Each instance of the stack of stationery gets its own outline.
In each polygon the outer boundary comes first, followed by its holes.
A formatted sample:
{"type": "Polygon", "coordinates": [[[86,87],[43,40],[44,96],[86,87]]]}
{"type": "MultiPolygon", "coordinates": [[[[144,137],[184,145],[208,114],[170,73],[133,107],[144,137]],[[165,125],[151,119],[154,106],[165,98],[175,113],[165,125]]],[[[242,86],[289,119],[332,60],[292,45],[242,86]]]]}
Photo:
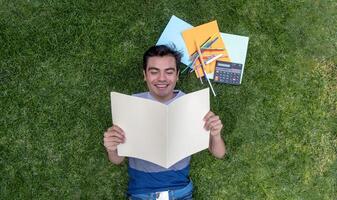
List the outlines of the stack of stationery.
{"type": "Polygon", "coordinates": [[[172,16],[169,22],[158,40],[157,45],[163,44],[173,46],[183,54],[182,61],[187,67],[181,71],[182,73],[188,70],[190,72],[194,72],[203,84],[202,78],[205,78],[215,97],[215,92],[210,80],[213,79],[217,83],[223,83],[235,85],[241,84],[248,45],[248,37],[224,33],[219,32],[217,21],[213,21],[195,27],[176,17],[177,16],[172,16]]]}
{"type": "MultiPolygon", "coordinates": [[[[226,61],[230,61],[230,59],[220,34],[218,26],[216,20],[208,23],[192,28],[182,32],[182,36],[183,38],[192,62],[190,66],[196,73],[197,78],[198,77],[206,75],[202,73],[202,64],[200,61],[200,57],[202,60],[204,55],[206,58],[205,69],[204,69],[207,74],[213,74],[215,67],[215,61],[217,60],[226,61]],[[201,51],[201,56],[197,52],[197,47],[199,47],[201,51]],[[211,59],[215,57],[218,59],[211,59]]],[[[208,78],[213,78],[211,77],[208,76],[208,78]]]]}

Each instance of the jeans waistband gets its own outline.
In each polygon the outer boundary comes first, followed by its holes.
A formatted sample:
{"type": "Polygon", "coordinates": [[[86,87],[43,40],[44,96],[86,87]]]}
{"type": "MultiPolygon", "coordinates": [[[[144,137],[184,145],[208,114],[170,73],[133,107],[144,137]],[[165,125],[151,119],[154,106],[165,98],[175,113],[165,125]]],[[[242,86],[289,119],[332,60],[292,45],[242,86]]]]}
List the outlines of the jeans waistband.
{"type": "MultiPolygon", "coordinates": [[[[184,188],[173,190],[168,190],[170,199],[182,198],[188,196],[192,196],[193,186],[193,184],[191,180],[190,183],[186,186],[184,188]]],[[[141,200],[146,199],[155,200],[157,196],[158,193],[157,192],[153,192],[153,193],[142,194],[138,194],[132,195],[128,198],[131,200],[141,200]]]]}

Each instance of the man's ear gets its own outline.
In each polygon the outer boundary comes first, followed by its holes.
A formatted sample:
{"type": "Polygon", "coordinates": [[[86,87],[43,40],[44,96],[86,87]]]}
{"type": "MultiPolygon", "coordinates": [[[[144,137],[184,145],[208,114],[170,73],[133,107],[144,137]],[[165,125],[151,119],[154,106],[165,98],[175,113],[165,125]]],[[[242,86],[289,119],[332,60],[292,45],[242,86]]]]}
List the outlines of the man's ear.
{"type": "Polygon", "coordinates": [[[177,75],[177,82],[179,80],[180,70],[178,70],[177,75]]]}
{"type": "Polygon", "coordinates": [[[144,69],[143,71],[144,81],[146,81],[146,73],[144,69]]]}

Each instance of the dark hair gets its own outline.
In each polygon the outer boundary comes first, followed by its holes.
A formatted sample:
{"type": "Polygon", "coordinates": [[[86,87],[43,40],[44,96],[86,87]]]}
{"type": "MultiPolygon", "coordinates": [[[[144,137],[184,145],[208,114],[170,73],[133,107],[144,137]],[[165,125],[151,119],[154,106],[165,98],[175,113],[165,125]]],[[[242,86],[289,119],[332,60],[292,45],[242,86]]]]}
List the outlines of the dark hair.
{"type": "Polygon", "coordinates": [[[176,69],[178,74],[179,69],[179,65],[181,61],[182,54],[179,51],[175,50],[175,47],[170,47],[166,45],[157,45],[153,46],[152,46],[144,53],[143,58],[143,68],[146,73],[146,69],[148,61],[148,60],[150,57],[154,57],[158,56],[160,57],[167,56],[171,56],[175,58],[176,64],[176,69]]]}

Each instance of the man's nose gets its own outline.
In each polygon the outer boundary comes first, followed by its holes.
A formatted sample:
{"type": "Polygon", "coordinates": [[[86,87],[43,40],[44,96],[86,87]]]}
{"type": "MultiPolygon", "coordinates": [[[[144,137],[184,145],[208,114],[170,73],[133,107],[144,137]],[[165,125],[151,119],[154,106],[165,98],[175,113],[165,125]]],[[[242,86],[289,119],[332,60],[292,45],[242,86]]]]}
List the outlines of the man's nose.
{"type": "Polygon", "coordinates": [[[165,81],[166,80],[166,76],[165,73],[160,73],[159,78],[160,81],[165,81]]]}

